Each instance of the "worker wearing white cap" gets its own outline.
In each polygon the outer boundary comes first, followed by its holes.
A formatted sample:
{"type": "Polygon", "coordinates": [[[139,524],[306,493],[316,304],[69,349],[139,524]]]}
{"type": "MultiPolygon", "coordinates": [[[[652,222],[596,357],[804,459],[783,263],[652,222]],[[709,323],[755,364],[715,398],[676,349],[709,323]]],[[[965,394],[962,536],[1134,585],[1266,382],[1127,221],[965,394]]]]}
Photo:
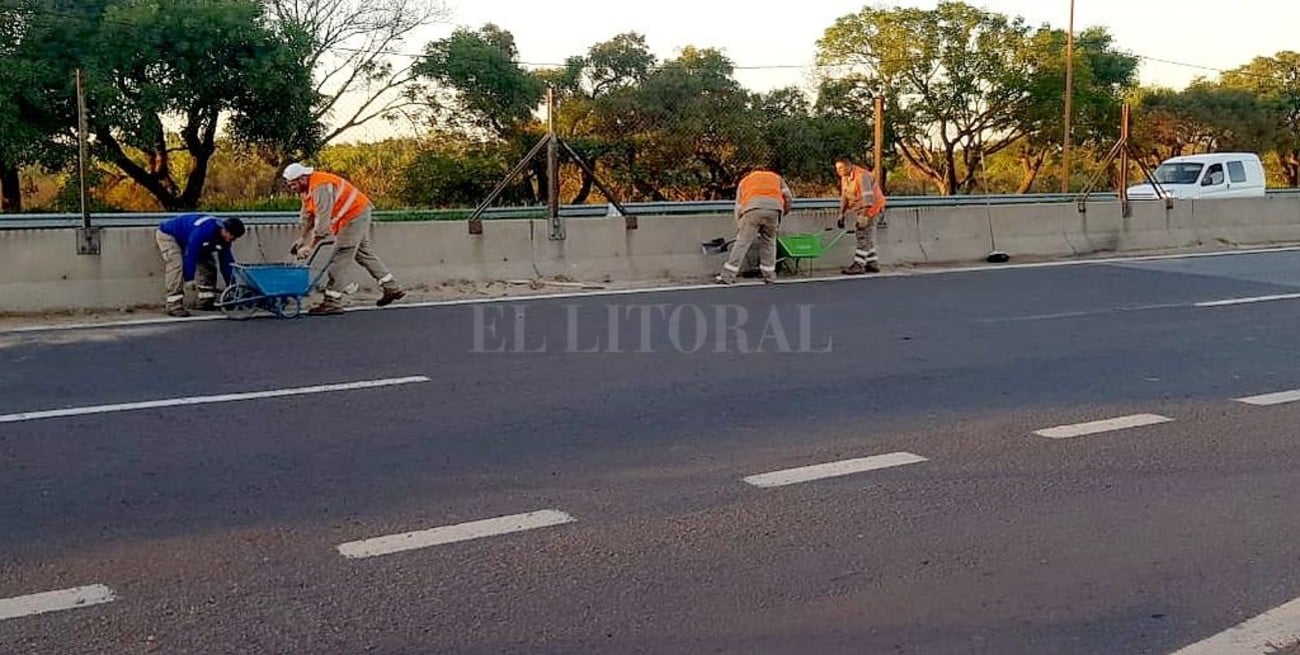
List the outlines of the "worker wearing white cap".
{"type": "Polygon", "coordinates": [[[312,315],[328,315],[343,313],[343,297],[341,272],[355,259],[381,287],[383,294],[376,304],[382,307],[404,297],[406,293],[397,283],[394,276],[372,250],[369,235],[372,210],[372,202],[352,184],[338,175],[319,171],[299,163],[293,163],[286,168],[283,175],[291,188],[302,196],[301,218],[303,233],[292,249],[294,255],[305,246],[313,248],[330,235],[336,236],[335,249],[327,265],[325,297],[322,302],[308,311],[312,315]]]}

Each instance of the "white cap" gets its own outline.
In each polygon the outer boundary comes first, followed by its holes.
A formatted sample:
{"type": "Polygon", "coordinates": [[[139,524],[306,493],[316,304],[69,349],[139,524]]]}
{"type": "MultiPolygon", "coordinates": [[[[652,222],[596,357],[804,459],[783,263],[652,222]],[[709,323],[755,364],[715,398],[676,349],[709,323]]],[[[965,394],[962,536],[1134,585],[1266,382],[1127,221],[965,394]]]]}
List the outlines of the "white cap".
{"type": "Polygon", "coordinates": [[[313,168],[304,165],[300,163],[292,163],[286,167],[283,173],[284,180],[292,181],[308,175],[314,172],[313,168]]]}

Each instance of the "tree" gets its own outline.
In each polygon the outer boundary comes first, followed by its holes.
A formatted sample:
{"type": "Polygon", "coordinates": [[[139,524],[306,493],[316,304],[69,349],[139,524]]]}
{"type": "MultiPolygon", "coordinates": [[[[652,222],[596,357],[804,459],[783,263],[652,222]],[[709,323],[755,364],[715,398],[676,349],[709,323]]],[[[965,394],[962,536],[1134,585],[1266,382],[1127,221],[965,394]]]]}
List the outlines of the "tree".
{"type": "Polygon", "coordinates": [[[762,148],[762,134],[750,111],[751,96],[733,79],[734,65],[717,50],[687,47],[676,57],[651,70],[639,84],[621,86],[598,101],[591,128],[617,151],[605,160],[604,172],[631,197],[648,200],[722,199],[732,196],[739,177],[762,148]]]}
{"type": "Polygon", "coordinates": [[[1251,63],[1224,73],[1221,78],[1222,86],[1254,93],[1271,106],[1277,120],[1277,128],[1274,141],[1269,148],[1274,151],[1288,187],[1300,187],[1300,52],[1279,52],[1274,57],[1257,57],[1251,63]]]}
{"type": "MultiPolygon", "coordinates": [[[[434,82],[438,91],[428,99],[441,124],[496,152],[504,153],[511,159],[521,159],[541,136],[535,114],[544,94],[544,86],[538,76],[516,63],[518,53],[512,33],[488,23],[478,30],[458,29],[445,39],[429,43],[425,50],[425,57],[416,67],[417,74],[434,82]]],[[[537,203],[547,185],[548,172],[545,160],[536,157],[530,164],[529,173],[522,186],[530,203],[537,203]]],[[[429,170],[436,170],[442,163],[428,159],[422,164],[429,170]]],[[[479,157],[477,163],[489,161],[490,157],[479,157]]],[[[485,170],[486,166],[478,166],[475,170],[485,170]]]]}
{"type": "Polygon", "coordinates": [[[541,101],[545,89],[537,77],[516,63],[518,52],[512,34],[490,23],[477,31],[458,29],[447,38],[427,44],[424,59],[414,67],[416,74],[442,85],[443,97],[434,99],[435,110],[442,123],[449,126],[483,131],[494,138],[507,138],[521,131],[535,119],[533,115],[541,101]]]}
{"type": "MultiPolygon", "coordinates": [[[[1138,58],[1115,49],[1112,37],[1105,28],[1091,28],[1077,35],[1075,42],[1073,91],[1072,141],[1082,149],[1105,150],[1119,137],[1121,112],[1125,96],[1137,83],[1138,58]]],[[[1031,101],[1022,116],[1021,130],[1025,137],[1013,147],[1022,168],[1022,178],[1015,192],[1027,194],[1033,186],[1050,154],[1059,151],[1064,130],[1062,104],[1066,66],[1065,55],[1067,36],[1065,31],[1044,27],[1034,35],[1031,46],[1038,63],[1030,78],[1029,90],[1031,101]]]]}
{"type": "Polygon", "coordinates": [[[752,113],[762,135],[763,149],[753,154],[753,162],[770,164],[802,192],[802,187],[818,190],[832,186],[836,180],[833,161],[840,156],[859,157],[868,147],[872,126],[865,118],[870,115],[870,100],[866,109],[858,107],[846,115],[830,110],[827,105],[813,105],[802,91],[792,86],[756,96],[753,100],[752,113]]]}
{"type": "MultiPolygon", "coordinates": [[[[617,102],[610,103],[612,98],[629,93],[645,81],[657,63],[657,59],[650,51],[644,37],[636,33],[624,33],[590,47],[585,55],[570,57],[562,68],[536,72],[539,79],[556,90],[558,101],[557,128],[566,141],[592,170],[598,168],[601,160],[616,157],[624,145],[620,134],[599,134],[602,112],[616,111],[617,102]]],[[[587,202],[593,189],[595,179],[585,170],[579,170],[580,181],[572,199],[574,204],[587,202]]]]}
{"type": "Polygon", "coordinates": [[[935,10],[907,8],[882,9],[868,8],[837,20],[818,42],[818,62],[824,65],[850,65],[857,69],[853,76],[886,99],[895,128],[893,144],[906,161],[931,179],[941,193],[950,194],[972,189],[983,159],[1012,145],[1025,134],[1024,112],[1033,104],[1032,79],[1037,60],[1028,28],[1021,19],[985,11],[960,2],[941,2],[935,10]]]}
{"type": "Polygon", "coordinates": [[[70,131],[76,124],[73,82],[75,68],[84,69],[90,130],[95,154],[119,168],[169,211],[192,209],[199,203],[223,116],[229,116],[232,132],[249,141],[300,140],[301,134],[283,134],[282,125],[308,126],[313,101],[310,73],[302,64],[306,55],[268,26],[260,6],[252,0],[108,0],[80,3],[76,12],[58,9],[64,4],[46,0],[40,3],[16,56],[22,61],[37,63],[44,93],[62,100],[40,106],[40,121],[53,122],[70,131]],[[190,164],[182,168],[173,164],[174,153],[185,152],[190,164]],[[168,124],[179,124],[179,133],[169,135],[168,124]]]}
{"type": "MultiPolygon", "coordinates": [[[[395,64],[395,55],[415,30],[446,20],[448,10],[441,0],[261,0],[282,33],[301,35],[309,44],[305,63],[314,74],[316,101],[312,109],[312,120],[328,126],[314,145],[318,147],[332,142],[348,131],[381,118],[392,119],[412,113],[421,106],[420,97],[423,93],[414,58],[395,64]]],[[[303,152],[304,144],[294,144],[294,150],[283,154],[286,159],[299,159],[313,151],[303,152]]]]}
{"type": "Polygon", "coordinates": [[[46,88],[47,78],[43,75],[41,62],[23,58],[23,51],[38,15],[39,6],[32,0],[2,0],[0,4],[0,211],[17,212],[22,210],[22,200],[20,170],[26,165],[37,165],[53,169],[60,168],[75,156],[63,125],[50,119],[51,113],[50,100],[67,106],[69,101],[50,94],[46,88]]]}
{"type": "Polygon", "coordinates": [[[1154,164],[1171,157],[1194,153],[1229,150],[1262,151],[1277,141],[1278,120],[1275,108],[1254,93],[1231,88],[1199,79],[1183,91],[1149,90],[1140,99],[1134,137],[1135,146],[1148,162],[1154,164]]]}

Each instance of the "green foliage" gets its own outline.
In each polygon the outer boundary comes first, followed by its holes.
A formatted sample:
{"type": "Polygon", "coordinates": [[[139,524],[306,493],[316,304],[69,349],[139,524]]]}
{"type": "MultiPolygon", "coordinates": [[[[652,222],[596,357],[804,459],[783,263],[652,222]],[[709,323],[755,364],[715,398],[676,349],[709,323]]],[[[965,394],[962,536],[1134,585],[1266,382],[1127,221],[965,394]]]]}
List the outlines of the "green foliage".
{"type": "MultiPolygon", "coordinates": [[[[396,195],[404,205],[410,207],[473,207],[488,195],[513,162],[507,160],[505,151],[501,146],[475,142],[445,134],[413,157],[402,173],[403,182],[396,195]]],[[[504,204],[517,204],[526,196],[517,185],[501,198],[504,204]]]]}
{"type": "Polygon", "coordinates": [[[530,121],[542,98],[543,87],[539,79],[515,63],[518,54],[512,34],[490,24],[476,31],[459,29],[447,38],[431,43],[426,47],[425,58],[415,68],[416,73],[443,85],[452,96],[441,104],[439,115],[445,123],[484,130],[497,137],[504,137],[519,130],[530,121]]]}
{"type": "MultiPolygon", "coordinates": [[[[1031,183],[1051,147],[1063,132],[1060,109],[1064,78],[1065,34],[1055,29],[1032,30],[1019,18],[991,12],[960,2],[942,2],[933,10],[915,8],[867,9],[838,19],[818,43],[819,63],[850,66],[853,71],[823,85],[828,105],[841,107],[877,94],[885,98],[893,130],[889,140],[910,166],[932,180],[939,192],[946,194],[974,189],[985,159],[1017,144],[1029,159],[1027,174],[1031,183]]],[[[1109,33],[1097,28],[1083,33],[1076,42],[1076,95],[1085,143],[1105,138],[1118,116],[1119,97],[1133,82],[1138,61],[1114,50],[1109,33]]]]}
{"type": "Polygon", "coordinates": [[[1201,81],[1182,91],[1152,90],[1145,93],[1139,103],[1138,126],[1133,135],[1135,148],[1144,153],[1150,164],[1166,158],[1200,152],[1238,150],[1260,152],[1277,143],[1278,118],[1274,107],[1258,95],[1249,92],[1201,81]]]}
{"type": "Polygon", "coordinates": [[[285,139],[299,143],[310,143],[312,128],[303,113],[313,100],[310,77],[301,60],[303,50],[266,26],[260,4],[254,0],[101,0],[79,3],[74,11],[56,0],[34,0],[25,32],[8,57],[31,76],[26,81],[41,91],[28,105],[32,125],[49,135],[67,134],[76,127],[74,69],[84,69],[90,128],[97,156],[113,163],[169,210],[194,208],[199,203],[223,115],[233,116],[233,135],[242,140],[260,144],[285,139]],[[172,163],[176,151],[187,153],[191,165],[183,170],[172,163]],[[181,125],[173,139],[165,126],[174,121],[181,125]]]}
{"type": "MultiPolygon", "coordinates": [[[[428,45],[407,76],[376,55],[378,43],[390,43],[433,15],[438,0],[398,1],[376,9],[356,0],[341,3],[386,27],[355,54],[333,63],[355,72],[372,109],[334,118],[335,93],[319,93],[328,39],[374,32],[366,26],[298,10],[326,3],[308,0],[0,0],[0,187],[22,166],[64,173],[75,160],[73,70],[85,69],[96,168],[94,203],[126,209],[206,207],[247,211],[298,207],[277,182],[275,167],[287,157],[309,160],[354,181],[383,208],[462,208],[477,205],[545,132],[541,105],[547,88],[555,89],[557,133],[622,201],[730,199],[741,176],[755,165],[776,168],[802,197],[834,194],[833,158],[848,154],[868,164],[873,99],[885,99],[884,166],[893,193],[1028,192],[1052,185],[1063,129],[1066,32],[951,0],[933,9],[868,7],[834,22],[818,43],[818,62],[829,65],[812,94],[793,87],[754,94],[737,81],[734,63],[718,50],[691,46],[662,62],[639,33],[621,33],[578,52],[553,69],[531,70],[520,64],[514,35],[494,25],[459,30],[428,45]],[[424,138],[326,146],[342,126],[418,102],[430,103],[435,121],[424,138]],[[390,104],[376,99],[370,85],[403,90],[390,104]],[[322,121],[342,119],[328,131],[322,121]]],[[[1075,35],[1072,139],[1079,152],[1073,178],[1087,177],[1117,137],[1121,103],[1134,102],[1133,144],[1151,161],[1205,149],[1260,151],[1280,181],[1300,186],[1300,53],[1278,52],[1181,91],[1136,89],[1138,58],[1120,50],[1107,30],[1093,27],[1075,35]]],[[[507,188],[498,205],[539,204],[547,186],[545,163],[538,159],[507,188]]],[[[559,171],[562,202],[605,202],[590,173],[566,162],[559,171]]],[[[450,215],[413,211],[386,220],[412,220],[450,215]]],[[[41,204],[56,203],[48,175],[41,204]]],[[[75,199],[65,183],[61,205],[75,199]]]]}
{"type": "Polygon", "coordinates": [[[1276,123],[1271,149],[1275,155],[1284,182],[1290,187],[1300,186],[1300,52],[1284,51],[1270,57],[1258,57],[1246,65],[1225,73],[1222,77],[1222,85],[1227,88],[1244,91],[1258,96],[1271,112],[1276,123]]]}

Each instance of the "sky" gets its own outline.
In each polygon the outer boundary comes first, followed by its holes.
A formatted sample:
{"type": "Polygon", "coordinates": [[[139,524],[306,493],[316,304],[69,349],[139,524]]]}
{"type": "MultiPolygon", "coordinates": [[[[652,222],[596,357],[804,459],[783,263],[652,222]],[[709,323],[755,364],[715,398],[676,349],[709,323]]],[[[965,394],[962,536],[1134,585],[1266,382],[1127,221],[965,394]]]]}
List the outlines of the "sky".
{"type": "MultiPolygon", "coordinates": [[[[735,77],[747,87],[758,92],[787,85],[813,89],[816,42],[837,18],[859,11],[865,4],[884,7],[899,6],[933,8],[938,0],[901,0],[885,3],[848,0],[802,0],[770,10],[758,10],[755,3],[730,0],[654,0],[646,3],[602,0],[445,0],[451,13],[448,24],[423,28],[405,45],[405,52],[419,52],[426,42],[444,37],[458,26],[476,28],[491,22],[513,33],[523,62],[556,65],[571,55],[584,53],[591,45],[630,30],[644,35],[652,51],[662,59],[674,57],[686,45],[719,48],[739,67],[735,77]]],[[[1181,88],[1199,76],[1215,76],[1213,69],[1228,69],[1283,50],[1300,50],[1300,2],[1292,0],[1075,0],[1075,30],[1101,25],[1109,28],[1120,48],[1144,57],[1140,73],[1142,84],[1181,88]]],[[[1031,26],[1047,23],[1064,29],[1068,24],[1070,0],[967,0],[971,4],[993,11],[1024,17],[1031,26]]],[[[348,135],[353,139],[374,138],[388,129],[380,125],[348,135]]]]}

